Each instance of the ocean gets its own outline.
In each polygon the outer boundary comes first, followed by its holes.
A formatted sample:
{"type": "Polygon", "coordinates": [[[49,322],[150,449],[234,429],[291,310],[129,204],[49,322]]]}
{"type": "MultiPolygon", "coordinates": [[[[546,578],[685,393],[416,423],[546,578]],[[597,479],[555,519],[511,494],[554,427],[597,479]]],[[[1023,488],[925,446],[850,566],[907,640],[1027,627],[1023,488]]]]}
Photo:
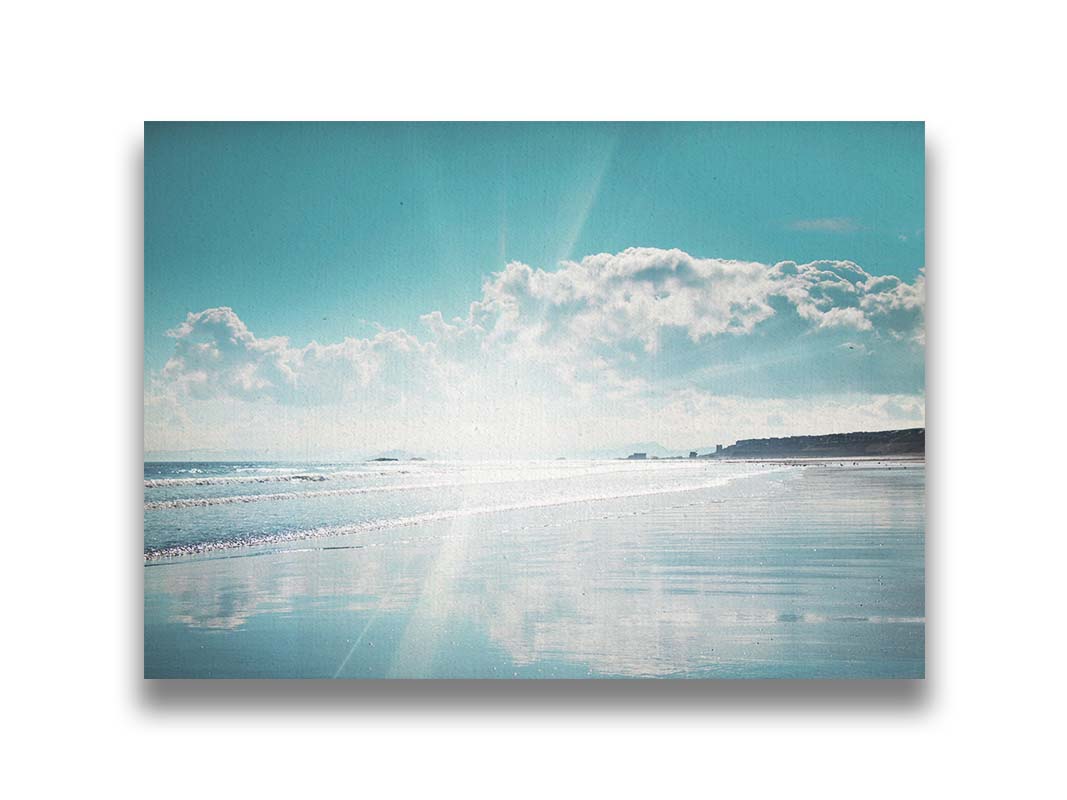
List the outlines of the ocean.
{"type": "Polygon", "coordinates": [[[144,668],[146,677],[480,678],[919,678],[925,674],[925,465],[914,461],[729,462],[721,460],[559,462],[153,463],[144,464],[144,668]]]}

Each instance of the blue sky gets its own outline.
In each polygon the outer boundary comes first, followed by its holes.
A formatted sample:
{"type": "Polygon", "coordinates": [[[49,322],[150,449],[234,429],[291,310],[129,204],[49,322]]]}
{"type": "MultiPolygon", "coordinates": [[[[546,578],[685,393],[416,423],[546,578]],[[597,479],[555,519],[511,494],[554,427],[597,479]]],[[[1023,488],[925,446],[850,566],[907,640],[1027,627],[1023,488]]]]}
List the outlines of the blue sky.
{"type": "MultiPolygon", "coordinates": [[[[309,343],[373,342],[380,332],[404,332],[445,362],[473,367],[496,344],[514,338],[508,359],[589,330],[598,339],[588,352],[574,354],[576,370],[594,356],[617,373],[617,388],[668,404],[690,389],[715,398],[906,397],[921,398],[924,372],[921,347],[903,347],[922,338],[900,326],[923,324],[900,309],[921,310],[924,260],[924,135],[922,123],[510,124],[147,124],[145,128],[145,334],[146,408],[169,407],[188,431],[162,440],[218,444],[241,436],[204,428],[220,393],[189,390],[194,353],[181,349],[204,335],[253,336],[223,377],[212,372],[222,361],[205,362],[197,375],[210,383],[242,381],[241,403],[317,407],[330,393],[301,373],[309,343]],[[532,328],[502,332],[512,321],[499,302],[476,353],[432,344],[423,315],[439,311],[441,321],[472,320],[469,309],[514,261],[531,271],[517,301],[532,328]],[[833,293],[834,269],[806,269],[801,277],[775,272],[776,290],[751,289],[733,300],[770,311],[737,316],[723,328],[697,321],[691,313],[735,313],[714,305],[740,278],[715,266],[732,261],[763,265],[853,262],[867,277],[849,277],[858,288],[833,293]],[[561,282],[600,269],[580,301],[608,304],[608,273],[622,268],[642,282],[650,273],[642,258],[663,274],[650,284],[650,302],[625,310],[626,330],[593,321],[562,284],[549,288],[538,272],[557,274],[561,282]],[[890,274],[917,291],[906,300],[867,279],[890,274]],[[272,379],[262,362],[271,337],[285,337],[287,353],[276,353],[272,379]],[[200,316],[185,335],[169,335],[192,314],[228,308],[234,317],[200,316]],[[634,247],[637,256],[579,266],[596,254],[621,255],[634,247]],[[251,372],[261,384],[290,382],[287,390],[248,390],[251,372]],[[544,323],[566,312],[574,315],[556,331],[544,323]],[[682,272],[700,283],[702,296],[691,295],[682,272]],[[796,299],[818,283],[815,304],[796,299]]],[[[350,356],[329,386],[342,386],[350,374],[390,373],[371,349],[350,356]]],[[[336,394],[333,413],[352,416],[358,393],[336,394]]],[[[527,364],[521,376],[546,393],[549,380],[527,364]]],[[[298,424],[320,427],[325,411],[298,424]]],[[[600,383],[605,370],[570,388],[600,383]]],[[[505,294],[524,280],[516,273],[505,294]]]]}
{"type": "Polygon", "coordinates": [[[513,260],[551,270],[560,260],[635,246],[681,249],[695,256],[759,261],[849,259],[873,273],[912,279],[924,262],[924,140],[922,124],[543,124],[147,124],[145,131],[145,280],[146,366],[161,368],[172,348],[163,334],[191,311],[231,304],[254,330],[288,334],[295,342],[330,341],[369,330],[360,319],[408,329],[429,309],[460,315],[477,295],[483,278],[513,260]]]}

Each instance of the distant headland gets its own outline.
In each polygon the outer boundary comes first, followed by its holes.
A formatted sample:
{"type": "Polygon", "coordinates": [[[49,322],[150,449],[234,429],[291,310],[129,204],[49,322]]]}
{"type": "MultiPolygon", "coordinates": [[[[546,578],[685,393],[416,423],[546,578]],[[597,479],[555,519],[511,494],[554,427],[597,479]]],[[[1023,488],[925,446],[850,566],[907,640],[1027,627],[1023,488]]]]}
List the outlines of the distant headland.
{"type": "MultiPolygon", "coordinates": [[[[713,452],[702,453],[690,451],[688,459],[703,459],[833,458],[854,457],[925,457],[925,428],[906,429],[883,431],[869,431],[833,434],[795,436],[778,438],[743,439],[728,447],[717,445],[713,452]]],[[[625,460],[644,460],[650,458],[647,452],[632,452],[625,460]]]]}

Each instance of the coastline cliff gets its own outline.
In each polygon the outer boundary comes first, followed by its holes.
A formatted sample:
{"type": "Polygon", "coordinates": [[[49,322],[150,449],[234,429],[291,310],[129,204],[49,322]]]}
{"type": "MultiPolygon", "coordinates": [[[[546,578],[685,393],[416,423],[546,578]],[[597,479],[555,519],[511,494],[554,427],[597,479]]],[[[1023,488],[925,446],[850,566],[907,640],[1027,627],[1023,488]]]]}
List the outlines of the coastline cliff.
{"type": "Polygon", "coordinates": [[[703,458],[739,458],[743,459],[791,457],[810,457],[925,456],[925,427],[898,430],[784,437],[780,438],[750,439],[741,440],[717,453],[699,456],[703,458]]]}

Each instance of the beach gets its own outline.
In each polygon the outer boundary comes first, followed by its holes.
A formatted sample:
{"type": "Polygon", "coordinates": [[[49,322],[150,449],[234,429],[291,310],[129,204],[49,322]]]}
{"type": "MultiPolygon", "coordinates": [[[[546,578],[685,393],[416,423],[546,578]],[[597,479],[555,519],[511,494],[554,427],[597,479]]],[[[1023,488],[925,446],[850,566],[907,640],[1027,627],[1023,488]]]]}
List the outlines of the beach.
{"type": "MultiPolygon", "coordinates": [[[[384,475],[344,478],[382,491],[304,496],[276,491],[292,481],[146,483],[145,677],[306,677],[306,678],[923,678],[924,632],[924,464],[915,461],[625,464],[396,465],[384,475]],[[193,513],[216,515],[185,523],[261,531],[259,543],[175,551],[160,529],[193,513]],[[380,504],[375,520],[271,532],[271,521],[300,515],[336,520],[336,506],[380,504]],[[178,492],[213,504],[158,506],[178,492]],[[253,486],[272,499],[235,501],[253,486]]],[[[296,480],[320,489],[334,478],[296,480]]]]}

